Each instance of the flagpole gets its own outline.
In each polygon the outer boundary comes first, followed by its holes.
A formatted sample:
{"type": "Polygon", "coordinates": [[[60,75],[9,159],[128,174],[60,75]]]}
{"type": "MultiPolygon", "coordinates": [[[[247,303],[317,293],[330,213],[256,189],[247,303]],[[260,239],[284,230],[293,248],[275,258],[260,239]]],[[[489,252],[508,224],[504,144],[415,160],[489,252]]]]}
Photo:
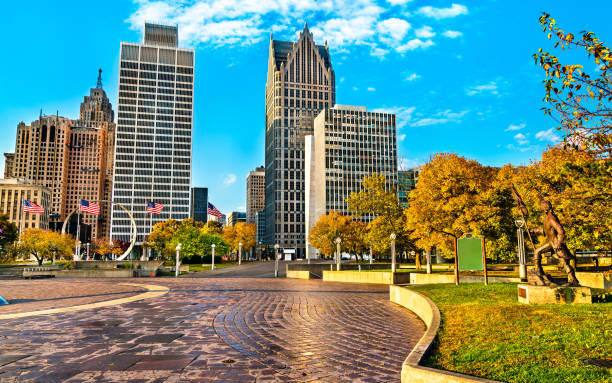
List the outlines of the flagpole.
{"type": "MultiPolygon", "coordinates": [[[[152,221],[153,212],[151,210],[150,215],[150,234],[151,234],[153,230],[153,226],[152,221]]],[[[149,255],[148,253],[149,259],[151,256],[151,248],[149,245],[148,251],[149,255]]]]}
{"type": "Polygon", "coordinates": [[[19,217],[19,242],[21,242],[22,228],[23,217],[24,211],[24,201],[22,198],[21,210],[20,208],[19,217]]]}
{"type": "Polygon", "coordinates": [[[81,204],[81,200],[79,196],[78,200],[77,219],[77,225],[75,247],[75,260],[80,260],[80,220],[81,204]]]}

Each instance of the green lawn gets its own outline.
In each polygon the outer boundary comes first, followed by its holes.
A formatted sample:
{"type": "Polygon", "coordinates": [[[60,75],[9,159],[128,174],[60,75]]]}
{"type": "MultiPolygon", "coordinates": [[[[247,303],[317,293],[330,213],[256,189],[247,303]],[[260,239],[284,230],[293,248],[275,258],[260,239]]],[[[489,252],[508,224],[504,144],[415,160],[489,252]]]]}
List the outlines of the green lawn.
{"type": "Polygon", "coordinates": [[[441,310],[442,323],[436,343],[425,363],[426,366],[508,382],[525,382],[543,383],[612,382],[612,369],[583,365],[581,358],[612,358],[612,303],[600,303],[589,305],[524,305],[517,302],[517,284],[496,284],[486,286],[479,284],[414,286],[410,288],[430,297],[441,310]]]}
{"type": "MultiPolygon", "coordinates": [[[[205,265],[197,264],[190,264],[189,267],[189,271],[192,272],[196,272],[209,270],[211,269],[211,265],[209,264],[205,265]]],[[[223,268],[236,265],[235,263],[222,263],[220,264],[215,264],[215,269],[219,268],[223,268]]]]}

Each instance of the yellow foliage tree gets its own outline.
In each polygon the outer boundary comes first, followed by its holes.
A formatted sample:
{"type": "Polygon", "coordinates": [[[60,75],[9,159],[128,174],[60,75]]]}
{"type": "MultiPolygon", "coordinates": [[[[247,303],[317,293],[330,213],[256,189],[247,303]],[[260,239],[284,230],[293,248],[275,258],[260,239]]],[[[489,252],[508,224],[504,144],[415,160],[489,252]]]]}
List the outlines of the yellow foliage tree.
{"type": "MultiPolygon", "coordinates": [[[[454,254],[454,238],[459,238],[468,233],[480,236],[484,235],[487,240],[487,248],[491,249],[498,245],[500,237],[512,237],[511,218],[509,212],[511,200],[508,190],[499,190],[492,187],[495,182],[498,171],[493,168],[482,166],[478,162],[450,153],[438,153],[420,172],[416,189],[411,191],[409,206],[405,213],[408,227],[412,230],[411,236],[421,248],[439,248],[447,255],[454,254]]],[[[508,238],[501,242],[512,247],[512,241],[508,238]]],[[[511,249],[504,249],[505,256],[511,253],[511,249]]]]}
{"type": "MultiPolygon", "coordinates": [[[[541,225],[538,206],[540,196],[544,196],[551,204],[566,232],[567,244],[571,251],[588,249],[595,250],[609,250],[612,237],[612,161],[600,159],[593,153],[554,146],[543,153],[541,160],[519,170],[513,179],[527,206],[530,214],[528,221],[532,227],[541,225]]],[[[514,215],[518,216],[518,210],[514,210],[514,215]]]]}
{"type": "Polygon", "coordinates": [[[365,252],[364,234],[365,230],[365,225],[359,221],[354,221],[351,216],[344,215],[338,212],[333,211],[320,217],[311,230],[308,239],[311,245],[323,254],[327,256],[332,256],[336,250],[335,238],[341,238],[342,242],[341,246],[344,251],[355,254],[359,256],[365,252]]]}
{"type": "Polygon", "coordinates": [[[25,231],[21,236],[20,243],[16,246],[17,254],[34,257],[41,266],[45,259],[60,258],[72,258],[75,242],[74,238],[70,235],[47,230],[31,228],[25,231]]]}

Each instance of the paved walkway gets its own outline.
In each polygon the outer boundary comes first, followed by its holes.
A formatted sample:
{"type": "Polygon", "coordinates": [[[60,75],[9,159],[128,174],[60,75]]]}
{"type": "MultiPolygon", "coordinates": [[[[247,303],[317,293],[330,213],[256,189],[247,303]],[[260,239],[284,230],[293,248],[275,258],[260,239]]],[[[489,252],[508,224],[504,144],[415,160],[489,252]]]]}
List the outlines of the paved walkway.
{"type": "MultiPolygon", "coordinates": [[[[414,314],[388,301],[388,287],[279,279],[183,279],[158,278],[154,279],[28,281],[30,289],[44,291],[51,286],[68,291],[85,283],[101,283],[110,286],[128,282],[162,285],[170,288],[170,292],[160,297],[105,308],[0,321],[0,381],[81,382],[336,382],[398,382],[402,363],[423,333],[424,325],[414,314]]],[[[0,290],[3,295],[17,294],[17,281],[3,281],[0,290]]]]}

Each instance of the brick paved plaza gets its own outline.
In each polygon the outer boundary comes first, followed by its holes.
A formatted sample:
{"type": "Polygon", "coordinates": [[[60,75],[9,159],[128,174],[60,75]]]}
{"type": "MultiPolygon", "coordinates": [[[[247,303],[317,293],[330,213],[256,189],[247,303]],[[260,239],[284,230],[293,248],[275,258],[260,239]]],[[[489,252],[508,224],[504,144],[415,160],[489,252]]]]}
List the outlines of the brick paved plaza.
{"type": "Polygon", "coordinates": [[[142,293],[144,288],[121,285],[126,282],[167,286],[171,291],[159,297],[109,307],[13,319],[0,319],[0,382],[38,381],[45,382],[291,382],[399,382],[402,362],[424,332],[424,325],[413,313],[388,301],[388,286],[372,286],[278,279],[158,279],[89,280],[77,279],[0,281],[0,294],[14,304],[0,307],[0,315],[11,313],[79,305],[86,303],[121,298],[142,293]]]}

